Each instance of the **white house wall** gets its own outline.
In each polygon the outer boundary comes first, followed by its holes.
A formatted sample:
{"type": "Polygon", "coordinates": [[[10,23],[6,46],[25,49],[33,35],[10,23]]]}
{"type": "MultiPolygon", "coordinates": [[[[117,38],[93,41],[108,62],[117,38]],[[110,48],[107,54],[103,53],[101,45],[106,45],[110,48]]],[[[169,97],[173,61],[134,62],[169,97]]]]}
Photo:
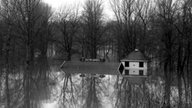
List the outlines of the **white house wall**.
{"type": "MultiPolygon", "coordinates": [[[[129,75],[139,75],[139,70],[142,70],[140,69],[129,69],[129,75]]],[[[143,75],[147,75],[147,69],[143,69],[145,70],[141,69],[143,70],[143,75]]],[[[123,75],[125,75],[125,71],[124,70],[123,75]]],[[[126,68],[126,70],[127,70],[127,69],[126,68]]]]}
{"type": "MultiPolygon", "coordinates": [[[[129,67],[125,67],[125,63],[123,60],[122,64],[124,65],[125,69],[125,70],[129,70],[129,75],[139,75],[139,70],[143,70],[143,75],[147,75],[147,62],[144,62],[143,66],[144,65],[143,67],[139,67],[139,61],[129,61],[129,67]]],[[[125,76],[125,71],[123,73],[125,76]]],[[[143,62],[142,60],[141,62],[143,62]]]]}
{"type": "Polygon", "coordinates": [[[129,67],[125,67],[125,62],[122,62],[123,66],[124,64],[125,69],[131,69],[129,68],[135,69],[133,68],[140,69],[147,69],[147,62],[144,62],[144,67],[139,67],[139,62],[129,62],[129,67]]]}

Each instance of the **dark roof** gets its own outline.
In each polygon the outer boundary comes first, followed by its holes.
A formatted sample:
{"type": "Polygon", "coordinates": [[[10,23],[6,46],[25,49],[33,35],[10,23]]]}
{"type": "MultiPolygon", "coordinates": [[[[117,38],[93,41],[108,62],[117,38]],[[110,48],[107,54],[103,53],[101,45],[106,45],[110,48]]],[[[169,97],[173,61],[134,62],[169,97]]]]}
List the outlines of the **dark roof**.
{"type": "Polygon", "coordinates": [[[147,61],[147,60],[146,56],[137,49],[134,50],[134,51],[130,53],[127,57],[121,60],[122,61],[139,61],[139,60],[143,61],[147,61]]]}

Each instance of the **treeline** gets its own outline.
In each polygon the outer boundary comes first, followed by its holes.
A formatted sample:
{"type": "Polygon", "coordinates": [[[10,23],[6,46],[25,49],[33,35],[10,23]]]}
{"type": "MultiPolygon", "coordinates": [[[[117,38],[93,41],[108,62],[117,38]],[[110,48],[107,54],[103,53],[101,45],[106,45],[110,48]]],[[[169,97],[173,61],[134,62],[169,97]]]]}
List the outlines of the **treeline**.
{"type": "Polygon", "coordinates": [[[41,100],[48,99],[48,72],[47,51],[50,38],[52,33],[51,32],[52,26],[51,28],[50,18],[52,14],[51,7],[39,0],[1,0],[0,15],[0,59],[0,86],[1,90],[0,99],[0,107],[12,108],[15,107],[32,108],[37,108],[41,100]]]}
{"type": "MultiPolygon", "coordinates": [[[[191,32],[192,34],[192,4],[191,0],[110,0],[111,9],[114,13],[114,20],[110,21],[106,21],[104,18],[104,6],[102,0],[86,0],[81,13],[79,8],[74,6],[73,8],[64,8],[60,13],[54,13],[51,7],[39,0],[1,0],[0,17],[0,98],[0,103],[5,103],[6,108],[11,108],[16,106],[26,108],[37,108],[39,104],[40,100],[45,100],[49,98],[48,94],[49,90],[49,65],[48,60],[50,50],[54,50],[67,60],[71,60],[71,56],[75,53],[80,53],[81,56],[87,58],[98,58],[98,51],[103,49],[117,53],[117,61],[125,57],[132,51],[137,48],[147,55],[152,62],[156,62],[155,68],[159,68],[160,75],[164,80],[164,101],[161,103],[164,108],[174,107],[171,104],[171,86],[176,85],[178,88],[178,108],[184,107],[189,108],[192,106],[192,75],[191,71],[192,63],[191,59],[192,39],[191,32]]],[[[100,106],[98,100],[95,104],[93,99],[98,99],[96,94],[95,85],[98,80],[92,77],[88,86],[92,87],[90,94],[87,101],[86,107],[100,106]]],[[[116,105],[118,107],[132,107],[132,102],[126,91],[124,92],[118,91],[126,94],[118,99],[128,100],[130,101],[121,101],[117,100],[116,105]]],[[[131,86],[127,80],[124,78],[119,86],[121,87],[130,88],[131,86]]],[[[142,104],[146,107],[153,107],[152,102],[147,104],[142,104]]],[[[71,76],[69,75],[65,76],[67,83],[71,76]]],[[[109,52],[105,52],[104,56],[107,57],[109,52]]]]}
{"type": "MultiPolygon", "coordinates": [[[[158,103],[158,104],[164,108],[169,108],[177,106],[179,108],[184,107],[188,108],[191,107],[191,102],[192,98],[191,96],[192,92],[191,85],[192,84],[191,69],[192,64],[191,59],[191,43],[192,39],[191,32],[192,32],[191,27],[191,14],[192,16],[191,9],[192,5],[190,0],[120,0],[111,0],[111,4],[116,20],[115,30],[119,57],[123,57],[131,51],[136,48],[138,48],[149,57],[152,62],[157,61],[155,67],[161,70],[152,73],[160,73],[163,79],[164,83],[164,92],[163,101],[157,100],[157,102],[152,102],[155,96],[154,97],[150,97],[143,103],[147,103],[141,107],[158,107],[154,105],[158,103]],[[172,87],[178,87],[178,100],[175,102],[179,104],[174,105],[170,104],[173,102],[172,95],[172,87]]],[[[123,107],[132,107],[132,100],[128,97],[120,98],[120,100],[123,99],[129,100],[129,101],[121,103],[121,101],[118,102],[119,105],[123,107]]],[[[127,80],[123,79],[120,87],[124,87],[126,85],[129,89],[131,86],[127,80]]],[[[135,91],[128,89],[130,93],[135,91]]],[[[131,96],[133,94],[126,94],[131,96]]],[[[122,93],[120,90],[120,94],[122,93]]],[[[150,95],[149,91],[147,91],[150,95]]],[[[146,99],[146,97],[143,98],[146,99]]]]}

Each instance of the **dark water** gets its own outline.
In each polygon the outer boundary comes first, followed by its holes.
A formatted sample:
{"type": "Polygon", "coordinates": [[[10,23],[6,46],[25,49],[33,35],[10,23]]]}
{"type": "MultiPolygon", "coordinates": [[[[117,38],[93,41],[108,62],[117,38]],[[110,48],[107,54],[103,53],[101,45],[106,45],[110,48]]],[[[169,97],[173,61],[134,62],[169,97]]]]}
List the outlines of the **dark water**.
{"type": "MultiPolygon", "coordinates": [[[[122,108],[128,106],[132,108],[147,108],[149,107],[154,108],[158,108],[163,105],[164,83],[160,77],[156,78],[149,77],[145,79],[142,83],[138,83],[139,80],[136,78],[124,78],[120,76],[112,75],[106,75],[102,78],[96,75],[86,75],[82,77],[80,74],[67,74],[61,70],[52,66],[48,71],[48,77],[44,78],[42,73],[45,71],[41,70],[38,70],[42,75],[38,80],[37,78],[35,83],[31,83],[31,94],[32,92],[31,100],[35,103],[37,103],[36,108],[85,108],[122,108]]],[[[9,78],[11,99],[11,103],[16,107],[13,108],[20,108],[23,103],[23,90],[22,86],[23,78],[22,72],[15,74],[10,74],[9,78]]],[[[4,75],[1,76],[0,101],[0,108],[6,108],[6,95],[5,82],[4,75]]],[[[171,99],[171,104],[173,105],[177,104],[178,100],[178,92],[176,87],[171,87],[172,92],[171,99]]]]}

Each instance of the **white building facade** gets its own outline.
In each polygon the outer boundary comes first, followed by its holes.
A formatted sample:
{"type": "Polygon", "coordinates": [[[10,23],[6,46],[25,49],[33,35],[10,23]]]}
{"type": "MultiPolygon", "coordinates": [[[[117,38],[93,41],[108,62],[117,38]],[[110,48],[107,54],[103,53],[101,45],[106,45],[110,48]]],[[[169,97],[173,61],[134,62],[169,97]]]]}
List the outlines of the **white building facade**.
{"type": "Polygon", "coordinates": [[[137,49],[134,50],[136,51],[131,52],[125,59],[121,60],[121,62],[124,67],[124,72],[123,70],[122,75],[127,76],[146,76],[148,75],[147,68],[148,61],[144,55],[137,49]]]}

